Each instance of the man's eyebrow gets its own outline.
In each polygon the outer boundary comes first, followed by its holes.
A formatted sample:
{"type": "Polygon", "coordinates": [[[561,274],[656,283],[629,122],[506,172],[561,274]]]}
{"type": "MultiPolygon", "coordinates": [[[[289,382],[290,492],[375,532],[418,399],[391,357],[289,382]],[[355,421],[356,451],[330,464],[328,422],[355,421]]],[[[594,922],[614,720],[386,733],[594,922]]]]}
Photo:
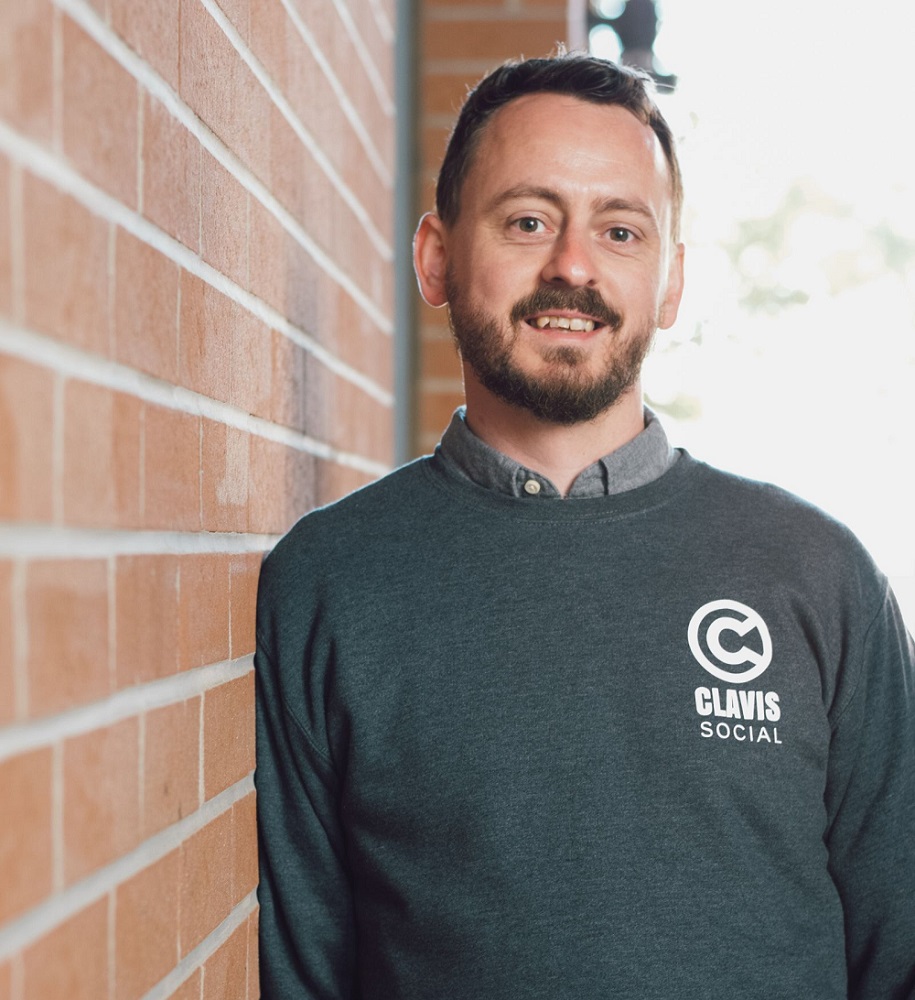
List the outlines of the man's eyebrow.
{"type": "MultiPolygon", "coordinates": [[[[558,207],[563,207],[564,200],[558,192],[550,188],[526,185],[520,185],[501,192],[490,202],[489,211],[497,209],[507,202],[522,199],[536,199],[546,201],[558,207]]],[[[642,216],[656,227],[657,223],[655,214],[645,202],[636,198],[612,197],[593,202],[593,210],[599,214],[610,212],[626,212],[642,216]]]]}
{"type": "Polygon", "coordinates": [[[640,199],[634,199],[618,197],[613,197],[596,202],[594,208],[597,213],[616,212],[626,212],[643,216],[655,224],[656,220],[655,214],[645,202],[640,199]]]}
{"type": "Polygon", "coordinates": [[[489,205],[489,210],[495,210],[507,202],[519,199],[534,199],[545,200],[559,207],[563,205],[563,200],[557,192],[550,188],[526,185],[519,185],[502,192],[494,197],[489,205]]]}

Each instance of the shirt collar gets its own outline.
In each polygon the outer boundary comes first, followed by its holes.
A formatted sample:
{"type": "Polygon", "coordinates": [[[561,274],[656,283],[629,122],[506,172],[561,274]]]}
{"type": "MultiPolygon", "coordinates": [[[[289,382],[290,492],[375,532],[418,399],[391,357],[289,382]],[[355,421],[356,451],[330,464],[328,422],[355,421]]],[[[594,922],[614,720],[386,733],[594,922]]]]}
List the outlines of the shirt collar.
{"type": "MultiPolygon", "coordinates": [[[[528,469],[490,446],[471,431],[466,422],[464,406],[456,409],[437,449],[442,457],[464,477],[483,487],[524,499],[561,498],[561,494],[548,478],[535,470],[528,469]]],[[[572,484],[568,498],[577,499],[617,494],[645,485],[663,475],[677,460],[678,453],[671,448],[664,430],[654,413],[645,407],[645,429],[628,443],[584,469],[572,484]]]]}

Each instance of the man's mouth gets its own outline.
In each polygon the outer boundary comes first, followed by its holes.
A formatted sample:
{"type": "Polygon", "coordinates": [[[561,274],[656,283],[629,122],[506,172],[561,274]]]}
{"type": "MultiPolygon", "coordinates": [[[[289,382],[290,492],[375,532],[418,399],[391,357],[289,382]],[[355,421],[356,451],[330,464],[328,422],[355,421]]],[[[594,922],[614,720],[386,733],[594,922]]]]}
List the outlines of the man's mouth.
{"type": "Polygon", "coordinates": [[[581,332],[590,333],[596,328],[603,325],[600,321],[593,319],[576,316],[556,315],[538,315],[526,319],[527,323],[535,328],[542,329],[566,330],[574,332],[581,332]]]}
{"type": "Polygon", "coordinates": [[[516,303],[511,311],[510,318],[513,324],[525,323],[534,329],[546,332],[555,331],[560,335],[566,333],[586,335],[605,327],[616,333],[623,325],[623,317],[619,312],[608,305],[596,290],[591,287],[575,289],[544,287],[516,303]]]}

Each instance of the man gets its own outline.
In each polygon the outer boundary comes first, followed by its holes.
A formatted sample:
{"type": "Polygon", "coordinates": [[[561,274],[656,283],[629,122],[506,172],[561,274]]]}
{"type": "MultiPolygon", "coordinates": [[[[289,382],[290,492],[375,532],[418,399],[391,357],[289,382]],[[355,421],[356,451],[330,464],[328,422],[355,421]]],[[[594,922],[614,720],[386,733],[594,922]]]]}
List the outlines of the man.
{"type": "Polygon", "coordinates": [[[415,242],[416,270],[426,300],[448,307],[464,367],[466,399],[435,453],[300,521],[265,562],[259,597],[257,672],[262,990],[265,998],[569,998],[778,998],[882,1000],[915,996],[915,677],[913,649],[885,580],[846,529],[778,489],[722,474],[669,447],[659,423],[642,409],[638,371],[655,329],[674,323],[683,283],[683,248],[676,242],[682,187],[671,135],[638,74],[586,56],[565,56],[504,66],[481,83],[462,110],[438,181],[437,212],[422,219],[415,242]]]}

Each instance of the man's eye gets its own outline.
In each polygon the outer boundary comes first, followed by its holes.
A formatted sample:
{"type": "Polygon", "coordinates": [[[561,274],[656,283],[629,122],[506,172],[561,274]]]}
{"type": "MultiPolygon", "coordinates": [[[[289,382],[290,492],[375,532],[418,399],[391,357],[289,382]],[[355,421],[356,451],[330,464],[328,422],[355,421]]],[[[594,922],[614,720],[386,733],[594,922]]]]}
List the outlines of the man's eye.
{"type": "Polygon", "coordinates": [[[625,243],[623,242],[628,242],[634,237],[631,231],[623,227],[613,227],[608,231],[611,241],[625,243]]]}
{"type": "Polygon", "coordinates": [[[532,217],[525,217],[520,219],[516,220],[515,225],[522,233],[536,233],[541,231],[542,221],[532,217]]]}

